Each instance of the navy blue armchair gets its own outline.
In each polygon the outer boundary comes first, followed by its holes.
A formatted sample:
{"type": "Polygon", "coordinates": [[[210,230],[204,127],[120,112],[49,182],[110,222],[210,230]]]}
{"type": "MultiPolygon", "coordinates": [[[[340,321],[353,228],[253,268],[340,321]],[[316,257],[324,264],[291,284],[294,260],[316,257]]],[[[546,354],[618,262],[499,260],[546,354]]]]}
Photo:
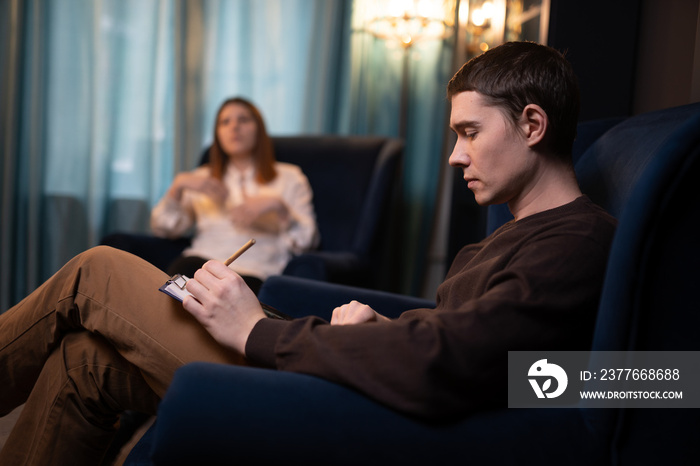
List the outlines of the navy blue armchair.
{"type": "MultiPolygon", "coordinates": [[[[277,160],[299,165],[309,180],[314,196],[314,206],[322,242],[318,249],[291,258],[283,274],[287,275],[374,288],[386,286],[382,280],[393,275],[390,242],[392,216],[399,198],[403,149],[403,141],[390,138],[350,136],[297,136],[297,137],[272,137],[277,160]]],[[[164,270],[189,244],[189,238],[171,240],[146,235],[117,232],[104,237],[100,243],[134,253],[164,270]]],[[[206,150],[201,160],[206,161],[206,150]]]]}
{"type": "MultiPolygon", "coordinates": [[[[307,375],[203,363],[182,366],[161,403],[155,425],[132,452],[127,464],[149,464],[148,451],[156,465],[201,464],[355,464],[602,465],[700,464],[700,410],[664,409],[592,409],[582,405],[564,409],[505,409],[481,412],[454,424],[432,424],[411,419],[382,406],[350,389],[307,375]]],[[[600,136],[581,157],[575,167],[583,190],[620,220],[612,247],[593,342],[592,350],[700,350],[700,308],[696,291],[699,280],[700,242],[698,238],[700,209],[700,103],[636,116],[622,121],[600,136]]],[[[364,301],[389,314],[426,303],[384,293],[281,276],[265,282],[260,299],[293,315],[317,313],[352,298],[364,301]]]]}

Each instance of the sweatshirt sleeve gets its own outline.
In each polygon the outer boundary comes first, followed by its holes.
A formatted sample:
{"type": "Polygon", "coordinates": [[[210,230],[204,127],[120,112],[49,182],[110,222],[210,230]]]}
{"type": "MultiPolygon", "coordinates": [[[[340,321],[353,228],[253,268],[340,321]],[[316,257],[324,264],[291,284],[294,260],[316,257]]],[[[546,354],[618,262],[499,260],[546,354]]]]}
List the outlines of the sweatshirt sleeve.
{"type": "Polygon", "coordinates": [[[560,349],[585,350],[590,342],[607,254],[607,248],[583,236],[555,236],[539,241],[532,241],[508,259],[508,266],[492,274],[488,273],[484,292],[479,292],[474,299],[465,298],[460,287],[469,285],[470,276],[453,275],[443,286],[454,288],[436,309],[419,309],[406,312],[398,319],[388,322],[376,322],[346,326],[332,326],[315,316],[291,321],[260,320],[250,335],[246,347],[246,355],[252,363],[281,370],[310,374],[353,388],[400,412],[425,419],[446,420],[459,418],[472,411],[495,405],[505,406],[507,398],[507,352],[515,350],[560,349]]]}

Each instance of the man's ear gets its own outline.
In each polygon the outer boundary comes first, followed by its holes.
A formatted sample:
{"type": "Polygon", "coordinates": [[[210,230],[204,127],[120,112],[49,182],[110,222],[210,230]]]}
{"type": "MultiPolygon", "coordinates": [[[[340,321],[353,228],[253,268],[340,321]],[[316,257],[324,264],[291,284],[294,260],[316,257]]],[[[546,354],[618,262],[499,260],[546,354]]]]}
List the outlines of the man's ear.
{"type": "Polygon", "coordinates": [[[533,104],[528,104],[523,110],[520,121],[520,125],[524,135],[530,147],[533,147],[542,141],[547,133],[549,124],[548,116],[544,110],[539,105],[533,104]]]}

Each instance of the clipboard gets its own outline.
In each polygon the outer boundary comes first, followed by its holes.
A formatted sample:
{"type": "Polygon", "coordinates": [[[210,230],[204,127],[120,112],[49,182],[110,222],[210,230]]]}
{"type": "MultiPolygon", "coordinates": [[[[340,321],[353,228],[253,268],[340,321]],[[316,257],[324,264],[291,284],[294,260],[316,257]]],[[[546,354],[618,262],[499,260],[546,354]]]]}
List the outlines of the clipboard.
{"type": "Polygon", "coordinates": [[[185,286],[189,278],[185,276],[180,274],[176,274],[169,279],[166,283],[162,285],[158,290],[162,292],[181,302],[182,302],[185,296],[189,295],[192,296],[190,292],[186,290],[185,286]]]}

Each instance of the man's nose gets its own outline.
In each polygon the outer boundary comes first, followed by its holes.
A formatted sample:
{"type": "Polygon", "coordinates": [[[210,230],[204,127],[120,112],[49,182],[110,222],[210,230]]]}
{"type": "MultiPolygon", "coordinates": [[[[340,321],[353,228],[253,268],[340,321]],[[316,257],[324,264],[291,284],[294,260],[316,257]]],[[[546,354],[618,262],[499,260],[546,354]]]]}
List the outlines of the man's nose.
{"type": "Polygon", "coordinates": [[[453,167],[462,167],[468,165],[468,158],[465,153],[463,149],[457,141],[454,147],[452,152],[448,159],[448,163],[453,167]]]}

